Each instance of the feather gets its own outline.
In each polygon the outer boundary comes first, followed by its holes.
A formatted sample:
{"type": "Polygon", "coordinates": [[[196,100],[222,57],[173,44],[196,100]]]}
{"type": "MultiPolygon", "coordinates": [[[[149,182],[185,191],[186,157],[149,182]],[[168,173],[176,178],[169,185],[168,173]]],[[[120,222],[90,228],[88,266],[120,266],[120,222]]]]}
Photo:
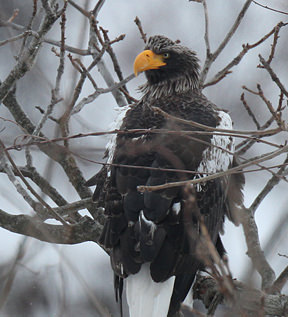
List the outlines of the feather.
{"type": "Polygon", "coordinates": [[[130,317],[161,317],[167,316],[175,280],[175,276],[171,277],[164,282],[160,283],[157,283],[152,280],[150,273],[150,265],[147,263],[142,265],[141,269],[138,273],[134,275],[130,275],[126,280],[126,293],[128,305],[129,307],[130,317]]]}
{"type": "MultiPolygon", "coordinates": [[[[211,147],[209,147],[203,152],[202,156],[202,160],[199,166],[197,171],[203,175],[203,174],[208,173],[214,173],[225,170],[228,170],[229,166],[231,166],[233,159],[234,145],[234,141],[232,137],[228,135],[222,135],[214,134],[211,140],[211,147]]],[[[216,128],[220,129],[224,129],[231,130],[233,127],[231,118],[228,113],[222,111],[218,111],[219,120],[216,128]]]]}
{"type": "MultiPolygon", "coordinates": [[[[117,111],[117,114],[115,120],[110,126],[110,130],[114,130],[119,129],[125,116],[127,111],[129,110],[131,106],[129,105],[127,106],[115,108],[115,111],[117,111]]],[[[107,162],[108,164],[112,163],[114,153],[116,144],[116,139],[117,135],[115,134],[114,133],[112,137],[110,140],[107,144],[106,148],[106,152],[108,157],[107,162]]],[[[110,170],[108,170],[108,175],[109,177],[110,170]]]]}

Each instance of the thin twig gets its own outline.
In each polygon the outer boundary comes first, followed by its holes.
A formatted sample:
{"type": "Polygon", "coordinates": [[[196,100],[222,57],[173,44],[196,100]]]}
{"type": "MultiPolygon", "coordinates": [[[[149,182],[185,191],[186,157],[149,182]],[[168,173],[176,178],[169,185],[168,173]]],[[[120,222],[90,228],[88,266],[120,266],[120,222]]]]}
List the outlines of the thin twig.
{"type": "MultiPolygon", "coordinates": [[[[108,44],[106,50],[110,56],[111,59],[113,64],[114,70],[118,77],[119,81],[121,81],[124,79],[121,68],[115,53],[111,45],[113,43],[115,43],[121,41],[125,38],[125,34],[122,34],[112,41],[110,39],[108,35],[108,31],[103,29],[104,28],[100,27],[101,31],[102,31],[105,42],[106,43],[108,44]]],[[[128,90],[125,84],[121,87],[121,91],[125,90],[128,94],[128,90]]],[[[125,94],[128,104],[132,102],[131,101],[128,97],[129,95],[125,94]]]]}
{"type": "Polygon", "coordinates": [[[269,153],[267,153],[258,157],[254,160],[238,165],[237,167],[231,168],[226,171],[217,172],[217,173],[203,177],[191,180],[181,181],[168,183],[160,185],[148,186],[138,186],[137,188],[139,192],[152,191],[162,190],[164,189],[176,187],[180,187],[185,186],[190,184],[191,185],[205,182],[218,178],[232,174],[250,166],[266,161],[278,156],[283,153],[287,152],[288,151],[288,147],[287,145],[279,149],[269,153]]]}
{"type": "Polygon", "coordinates": [[[262,89],[260,84],[257,84],[258,93],[261,98],[265,103],[271,114],[274,118],[274,120],[278,125],[280,128],[284,130],[285,129],[285,125],[284,121],[281,120],[281,113],[276,113],[276,112],[273,107],[271,103],[265,96],[262,89]]]}
{"type": "MultiPolygon", "coordinates": [[[[82,56],[86,56],[91,55],[91,52],[89,50],[85,49],[81,49],[67,45],[65,43],[65,51],[76,54],[82,56]]],[[[44,38],[43,42],[46,43],[59,47],[61,47],[61,43],[60,41],[56,41],[51,39],[44,38]]]]}
{"type": "MultiPolygon", "coordinates": [[[[59,164],[66,174],[70,182],[77,192],[82,199],[87,198],[92,196],[91,190],[85,186],[85,180],[80,169],[78,167],[74,159],[69,156],[66,151],[63,150],[63,147],[53,143],[38,146],[40,150],[59,164]]],[[[11,114],[14,118],[17,123],[22,126],[26,133],[32,134],[35,128],[31,121],[24,112],[18,102],[15,96],[15,90],[11,90],[3,100],[3,105],[9,110],[11,114]]],[[[96,206],[89,207],[89,211],[93,218],[97,219],[97,210],[96,206]]],[[[47,139],[42,132],[39,136],[47,139]]]]}
{"type": "MultiPolygon", "coordinates": [[[[65,32],[66,16],[65,9],[66,11],[66,6],[64,6],[63,11],[61,17],[61,23],[60,21],[61,29],[61,43],[59,59],[59,65],[57,70],[57,74],[56,78],[55,87],[52,91],[51,106],[50,108],[47,108],[47,117],[52,113],[54,106],[55,100],[59,99],[60,83],[62,77],[64,72],[65,54],[65,32]]],[[[65,137],[68,133],[68,125],[70,117],[68,114],[66,117],[67,109],[64,114],[59,120],[59,125],[62,133],[65,137]]],[[[64,3],[67,5],[68,2],[64,3]]],[[[65,144],[67,146],[68,146],[66,142],[65,144]]]]}
{"type": "MultiPolygon", "coordinates": [[[[36,127],[35,125],[35,131],[34,129],[33,135],[38,136],[48,118],[51,118],[51,114],[55,105],[62,101],[62,99],[55,99],[56,96],[53,96],[52,99],[51,103],[48,105],[46,111],[45,110],[41,119],[38,123],[36,127]]],[[[39,110],[39,107],[38,108],[39,110]]]]}
{"type": "MultiPolygon", "coordinates": [[[[70,104],[67,106],[66,110],[60,119],[60,121],[62,117],[62,120],[67,120],[66,118],[67,116],[71,116],[72,113],[73,115],[73,108],[80,95],[87,76],[88,74],[88,69],[87,71],[84,69],[81,70],[76,64],[71,55],[69,54],[68,56],[73,66],[77,69],[78,69],[81,74],[77,84],[74,89],[70,104]]],[[[81,110],[80,108],[79,112],[81,110]]]]}
{"type": "Polygon", "coordinates": [[[69,4],[70,4],[77,10],[86,17],[89,18],[91,14],[85,10],[73,1],[72,0],[68,0],[69,4]]]}
{"type": "MultiPolygon", "coordinates": [[[[65,50],[69,52],[83,56],[91,55],[90,51],[86,49],[80,49],[76,47],[68,46],[70,45],[65,45],[65,50]]],[[[18,31],[27,32],[26,28],[24,26],[10,22],[5,21],[0,19],[0,26],[4,26],[9,27],[13,29],[18,31]]],[[[47,38],[44,37],[43,42],[46,43],[59,47],[61,47],[61,42],[59,41],[57,41],[47,38]]],[[[31,35],[37,38],[39,37],[39,36],[38,32],[31,30],[29,30],[29,35],[31,35]]]]}
{"type": "Polygon", "coordinates": [[[248,114],[249,115],[256,126],[257,130],[260,130],[261,127],[253,112],[249,106],[246,100],[245,101],[245,97],[244,93],[242,93],[240,98],[248,114]]]}
{"type": "MultiPolygon", "coordinates": [[[[178,174],[181,173],[195,175],[213,175],[210,173],[202,173],[195,171],[178,169],[176,168],[162,168],[150,167],[138,165],[121,164],[113,163],[107,163],[90,159],[84,157],[70,150],[71,153],[76,157],[84,161],[104,166],[111,166],[125,168],[140,169],[144,169],[154,171],[152,170],[158,171],[173,172],[178,174]]],[[[243,173],[252,173],[262,171],[267,171],[271,173],[273,175],[277,175],[271,170],[274,169],[284,167],[288,165],[287,163],[278,164],[269,166],[263,166],[259,163],[255,163],[255,165],[259,167],[243,171],[242,170],[236,171],[232,174],[243,173]]],[[[288,182],[284,176],[285,175],[281,176],[277,176],[282,180],[288,182]]],[[[255,158],[253,159],[255,160],[259,157],[255,158]]],[[[249,160],[250,163],[253,160],[249,160]]]]}
{"type": "Polygon", "coordinates": [[[66,13],[67,3],[69,2],[65,2],[64,5],[60,23],[61,29],[61,38],[60,42],[61,44],[60,49],[59,64],[56,77],[55,86],[54,90],[52,92],[52,103],[54,99],[55,100],[59,99],[60,85],[61,80],[64,72],[65,60],[65,37],[66,17],[66,13]]]}
{"type": "Polygon", "coordinates": [[[17,191],[30,206],[33,210],[38,211],[43,207],[40,204],[36,203],[29,194],[16,178],[13,170],[7,161],[7,155],[6,157],[4,156],[5,152],[3,146],[1,146],[0,151],[0,162],[1,166],[7,175],[11,183],[13,184],[17,191]]]}
{"type": "MultiPolygon", "coordinates": [[[[97,23],[94,16],[92,14],[90,17],[90,27],[89,48],[90,50],[94,59],[98,57],[100,50],[98,43],[98,40],[102,46],[104,45],[105,41],[102,40],[101,37],[100,33],[97,27],[97,23]]],[[[105,63],[102,58],[100,59],[97,65],[98,66],[98,70],[109,88],[114,87],[115,87],[115,82],[105,63]]],[[[119,89],[119,87],[115,88],[114,88],[110,91],[115,99],[116,103],[121,107],[126,105],[127,103],[123,95],[119,89]]],[[[86,104],[85,102],[92,99],[91,103],[96,97],[97,99],[98,95],[98,93],[91,98],[85,99],[85,101],[80,105],[82,106],[86,104]]],[[[125,80],[123,81],[123,85],[125,80]]]]}
{"type": "Polygon", "coordinates": [[[287,25],[287,23],[280,22],[269,32],[256,42],[252,44],[243,44],[242,47],[242,51],[229,63],[221,70],[208,82],[203,85],[203,88],[213,85],[219,82],[229,74],[233,72],[229,70],[239,64],[243,58],[248,52],[250,50],[258,46],[268,39],[273,33],[274,35],[274,39],[269,60],[271,59],[272,60],[275,48],[277,41],[275,41],[275,37],[276,35],[276,40],[280,29],[280,28],[287,25]]]}
{"type": "MultiPolygon", "coordinates": [[[[282,148],[282,145],[275,143],[270,142],[253,136],[251,138],[250,134],[257,134],[257,131],[247,131],[247,136],[245,131],[239,130],[235,130],[235,133],[233,133],[228,130],[225,132],[212,131],[190,130],[179,130],[157,129],[134,129],[122,130],[114,129],[116,130],[94,132],[84,133],[80,133],[63,137],[59,137],[51,139],[47,139],[46,137],[27,134],[23,134],[18,136],[14,139],[14,144],[6,148],[8,150],[19,150],[25,147],[33,145],[43,145],[52,144],[60,141],[64,141],[72,139],[84,138],[92,136],[99,136],[115,134],[125,135],[126,134],[163,134],[183,136],[204,135],[210,135],[229,136],[246,139],[260,143],[266,144],[278,148],[282,148]],[[23,143],[23,139],[24,140],[32,136],[34,141],[23,143]]],[[[263,136],[268,136],[276,134],[269,131],[274,131],[274,129],[270,130],[264,130],[263,136]]],[[[260,133],[260,138],[262,135],[260,133]]]]}
{"type": "Polygon", "coordinates": [[[77,113],[82,110],[82,109],[85,105],[93,102],[99,95],[107,93],[112,93],[118,90],[124,85],[134,78],[136,76],[133,74],[131,74],[123,80],[118,83],[115,84],[115,83],[108,88],[98,88],[94,93],[89,95],[88,97],[84,97],[74,108],[72,112],[72,116],[73,115],[77,113]]]}
{"type": "MultiPolygon", "coordinates": [[[[74,67],[76,68],[76,67],[75,63],[72,62],[75,62],[79,64],[81,68],[80,73],[84,72],[87,76],[93,86],[93,87],[95,90],[99,88],[98,87],[95,81],[89,71],[84,65],[81,61],[80,59],[72,59],[70,58],[71,61],[74,67]]],[[[90,66],[91,66],[90,64],[89,68],[90,70],[90,66]]],[[[94,64],[94,61],[93,62],[94,64]]]]}
{"type": "Polygon", "coordinates": [[[101,9],[105,2],[105,0],[98,0],[98,1],[93,10],[92,9],[92,13],[95,17],[95,19],[98,15],[101,9]]]}
{"type": "Polygon", "coordinates": [[[137,15],[136,18],[135,17],[134,21],[138,28],[141,35],[142,40],[143,38],[144,43],[148,42],[147,41],[147,37],[146,33],[144,33],[141,21],[140,20],[137,15]]]}
{"type": "Polygon", "coordinates": [[[17,17],[19,13],[19,9],[14,9],[12,16],[8,19],[8,22],[13,22],[16,17],[17,17]]]}
{"type": "Polygon", "coordinates": [[[208,10],[206,0],[203,0],[202,3],[204,11],[205,23],[205,30],[204,37],[206,48],[206,58],[210,58],[211,52],[210,48],[209,35],[209,23],[208,10]]]}
{"type": "MultiPolygon", "coordinates": [[[[18,79],[22,78],[32,67],[34,63],[42,44],[44,37],[54,24],[54,22],[58,19],[58,15],[48,14],[43,17],[38,33],[38,37],[33,37],[29,45],[21,55],[17,63],[6,78],[2,83],[0,87],[0,102],[2,102],[18,79]]],[[[42,3],[47,3],[47,1],[42,0],[42,3]]]]}
{"type": "Polygon", "coordinates": [[[254,0],[252,2],[257,5],[268,10],[269,10],[279,13],[286,15],[288,15],[288,12],[283,11],[279,10],[263,5],[258,2],[254,0]]]}
{"type": "MultiPolygon", "coordinates": [[[[7,21],[0,19],[0,26],[3,27],[8,27],[14,30],[20,31],[24,32],[27,31],[25,26],[21,25],[18,24],[10,21],[9,20],[7,21]]],[[[31,31],[31,34],[36,37],[39,36],[37,32],[35,31],[31,31]]]]}
{"type": "Polygon", "coordinates": [[[285,173],[287,167],[288,159],[288,155],[277,173],[271,177],[271,178],[267,183],[260,193],[257,196],[249,208],[250,212],[254,215],[258,207],[263,200],[280,181],[281,180],[281,176],[285,173]]]}
{"type": "Polygon", "coordinates": [[[281,131],[283,131],[279,128],[263,131],[248,131],[232,130],[226,129],[216,128],[202,124],[199,123],[191,120],[187,120],[171,115],[168,113],[157,107],[152,107],[153,110],[158,113],[162,115],[166,118],[185,124],[193,126],[207,131],[220,132],[231,133],[255,135],[262,136],[269,135],[269,136],[277,133],[281,131]]]}
{"type": "Polygon", "coordinates": [[[271,78],[276,84],[280,89],[287,98],[288,96],[288,92],[285,88],[283,84],[282,84],[280,80],[272,69],[268,62],[266,62],[264,58],[259,53],[259,58],[261,63],[262,63],[264,67],[268,72],[271,78]]]}
{"type": "MultiPolygon", "coordinates": [[[[236,146],[236,151],[237,149],[236,155],[238,156],[242,155],[248,151],[258,140],[256,139],[247,139],[237,145],[236,146]]],[[[260,127],[259,131],[265,130],[265,129],[269,128],[274,121],[274,117],[272,116],[260,127]]]]}
{"type": "MultiPolygon", "coordinates": [[[[269,65],[271,63],[273,58],[274,58],[275,52],[276,47],[279,36],[278,36],[280,29],[280,22],[279,25],[278,24],[275,30],[273,41],[271,48],[271,51],[267,61],[269,65]]],[[[284,24],[287,25],[287,24],[288,23],[284,24]]]]}
{"type": "MultiPolygon", "coordinates": [[[[69,152],[80,159],[85,161],[88,162],[97,164],[105,166],[111,166],[124,168],[141,169],[170,172],[181,173],[196,175],[194,174],[200,175],[204,174],[206,175],[210,175],[210,173],[200,173],[196,171],[186,170],[177,169],[173,168],[162,168],[150,167],[138,165],[121,164],[111,163],[107,163],[86,158],[76,153],[69,150],[69,152]]],[[[245,173],[256,172],[265,170],[270,172],[274,175],[276,174],[271,171],[271,169],[279,168],[288,165],[284,163],[285,164],[278,164],[270,166],[262,166],[259,164],[255,164],[260,167],[259,168],[251,169],[247,171],[235,171],[235,173],[245,173]]],[[[35,183],[35,179],[31,177],[30,173],[25,169],[21,169],[22,174],[26,177],[27,177],[31,178],[35,183]]],[[[11,146],[10,148],[6,148],[7,150],[11,150],[11,146]]],[[[285,182],[286,180],[283,176],[282,178],[285,182]]],[[[67,151],[68,150],[64,148],[64,150],[66,150],[67,151]]],[[[258,158],[254,158],[254,160],[256,159],[258,158]]],[[[250,159],[249,162],[251,161],[250,159]]],[[[45,185],[44,188],[45,190],[45,185]]]]}
{"type": "Polygon", "coordinates": [[[43,206],[52,213],[56,220],[59,220],[64,226],[69,227],[69,223],[68,225],[65,220],[50,207],[38,194],[30,185],[26,179],[22,174],[13,160],[9,153],[6,149],[5,146],[1,140],[0,141],[1,151],[4,151],[5,154],[13,168],[17,173],[28,189],[37,199],[42,205],[43,206]]]}
{"type": "Polygon", "coordinates": [[[33,32],[29,30],[26,31],[20,34],[6,40],[0,41],[0,46],[6,45],[8,43],[12,43],[10,42],[16,41],[23,38],[24,37],[33,35],[34,36],[38,36],[37,33],[33,32]]]}
{"type": "MultiPolygon", "coordinates": [[[[68,203],[58,192],[46,179],[47,178],[43,178],[33,166],[28,166],[30,167],[24,166],[26,167],[18,167],[24,177],[31,179],[41,190],[44,193],[50,197],[58,206],[62,206],[68,204],[68,203]]],[[[13,172],[15,176],[19,176],[17,173],[17,171],[13,170],[13,172]]],[[[0,168],[0,172],[5,172],[5,170],[0,168]]],[[[41,211],[38,212],[42,212],[42,209],[41,211]]]]}
{"type": "MultiPolygon", "coordinates": [[[[32,30],[33,23],[36,17],[37,11],[37,0],[33,0],[33,10],[32,15],[28,24],[26,28],[27,32],[29,30],[32,30]]],[[[24,50],[25,47],[27,42],[28,36],[25,36],[21,46],[20,53],[18,55],[20,56],[24,50]]]]}
{"type": "Polygon", "coordinates": [[[203,87],[205,81],[208,73],[212,64],[217,58],[226,46],[232,37],[234,35],[242,20],[252,1],[253,0],[246,0],[246,1],[240,12],[237,17],[233,25],[223,40],[215,51],[215,52],[209,55],[209,57],[206,57],[205,63],[199,78],[200,78],[199,81],[200,87],[203,87]]]}
{"type": "MultiPolygon", "coordinates": [[[[74,114],[79,112],[82,110],[86,103],[81,104],[80,108],[75,107],[75,103],[76,103],[81,93],[83,85],[84,85],[86,78],[87,77],[88,77],[96,91],[98,91],[98,89],[97,85],[90,74],[90,72],[93,68],[93,67],[97,65],[100,61],[103,55],[106,51],[107,46],[105,42],[105,44],[97,56],[92,62],[86,70],[85,66],[84,66],[81,61],[73,59],[71,55],[69,54],[68,56],[73,66],[79,71],[81,75],[77,85],[76,86],[74,90],[72,99],[65,112],[60,120],[67,120],[67,117],[69,117],[74,114]],[[77,66],[76,61],[79,63],[82,69],[81,69],[77,66]]],[[[98,96],[94,98],[96,99],[99,96],[97,95],[98,96]]]]}

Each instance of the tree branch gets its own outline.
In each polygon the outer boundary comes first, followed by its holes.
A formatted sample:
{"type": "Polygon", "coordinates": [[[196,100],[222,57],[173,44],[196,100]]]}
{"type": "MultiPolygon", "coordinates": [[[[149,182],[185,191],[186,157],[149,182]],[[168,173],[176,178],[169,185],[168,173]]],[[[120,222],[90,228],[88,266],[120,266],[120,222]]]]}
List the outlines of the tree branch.
{"type": "Polygon", "coordinates": [[[258,230],[253,213],[250,209],[246,208],[242,208],[241,217],[241,221],[243,228],[245,236],[246,244],[248,249],[247,253],[256,269],[261,276],[262,280],[262,290],[269,289],[275,281],[275,274],[273,270],[266,259],[264,253],[261,248],[259,239],[258,230]]]}
{"type": "Polygon", "coordinates": [[[87,216],[82,217],[79,223],[71,225],[67,228],[61,225],[53,225],[45,223],[38,218],[22,214],[18,215],[11,215],[0,209],[0,226],[3,228],[12,232],[32,237],[42,241],[61,244],[76,244],[88,241],[92,241],[97,243],[102,230],[102,226],[87,216]]]}
{"type": "Polygon", "coordinates": [[[260,39],[260,40],[253,44],[243,44],[242,47],[242,51],[229,63],[221,70],[208,82],[203,85],[203,88],[216,84],[224,78],[230,73],[231,73],[230,69],[239,64],[243,58],[248,52],[249,50],[253,49],[264,42],[265,41],[273,34],[274,34],[274,39],[269,59],[270,63],[272,59],[273,58],[276,44],[275,35],[276,39],[280,29],[280,28],[287,25],[287,23],[280,22],[268,33],[260,39]]]}
{"type": "Polygon", "coordinates": [[[282,177],[282,176],[287,170],[288,156],[287,156],[282,166],[276,174],[272,176],[265,186],[255,199],[249,208],[249,209],[253,215],[254,215],[258,207],[263,200],[280,181],[282,177]]]}
{"type": "MultiPolygon", "coordinates": [[[[10,73],[2,83],[0,87],[0,104],[9,92],[17,80],[24,76],[32,67],[34,65],[36,57],[42,45],[44,37],[47,33],[52,27],[59,16],[55,14],[51,14],[47,7],[48,14],[45,15],[40,26],[37,37],[33,37],[29,46],[21,55],[17,63],[10,73]]],[[[46,2],[42,0],[43,4],[46,2]]]]}
{"type": "MultiPolygon", "coordinates": [[[[237,306],[236,304],[224,295],[224,303],[228,310],[228,316],[238,316],[239,314],[242,316],[258,316],[263,311],[263,315],[282,316],[288,316],[288,296],[280,295],[269,295],[259,290],[247,287],[241,282],[233,280],[235,297],[238,304],[237,306]]],[[[214,279],[210,277],[198,276],[193,286],[193,297],[202,301],[207,308],[218,293],[222,294],[218,284],[214,279]]]]}
{"type": "Polygon", "coordinates": [[[264,58],[259,53],[259,58],[261,63],[262,63],[264,67],[268,72],[271,78],[276,84],[280,89],[287,98],[288,96],[288,91],[287,91],[282,83],[271,67],[268,62],[266,62],[264,58]]]}
{"type": "MultiPolygon", "coordinates": [[[[0,151],[3,156],[4,152],[10,163],[13,167],[13,168],[17,173],[27,188],[38,201],[43,206],[54,216],[56,220],[58,220],[65,226],[69,226],[63,218],[59,215],[43,200],[41,196],[39,196],[37,192],[32,188],[26,179],[22,174],[11,157],[8,151],[6,150],[4,145],[2,141],[0,139],[0,151]]],[[[26,190],[23,197],[27,196],[26,190]]],[[[10,174],[10,177],[12,177],[15,175],[10,174]]],[[[37,212],[37,208],[33,209],[37,212]]],[[[16,179],[14,179],[15,183],[16,179]]]]}
{"type": "Polygon", "coordinates": [[[275,281],[269,290],[269,293],[272,294],[279,294],[288,280],[288,266],[286,266],[284,270],[283,270],[279,276],[275,281]]]}
{"type": "MultiPolygon", "coordinates": [[[[84,185],[86,181],[82,175],[75,162],[71,157],[67,157],[67,153],[64,148],[56,144],[50,143],[48,144],[39,145],[40,150],[42,151],[51,158],[55,161],[59,163],[64,170],[68,177],[70,181],[82,199],[92,197],[92,193],[89,188],[84,185]]],[[[24,128],[29,134],[33,134],[35,127],[26,115],[22,110],[15,97],[15,91],[10,91],[3,101],[3,103],[9,110],[13,116],[16,122],[24,128]]],[[[93,217],[97,217],[97,211],[95,206],[90,206],[89,211],[93,217]]],[[[40,133],[40,136],[47,139],[44,135],[40,133]]]]}
{"type": "Polygon", "coordinates": [[[176,187],[183,186],[190,184],[190,185],[208,181],[214,179],[232,174],[241,170],[242,170],[247,167],[260,163],[264,161],[269,160],[279,155],[288,151],[288,146],[285,146],[280,149],[274,151],[256,158],[255,159],[239,165],[237,167],[231,168],[226,171],[220,172],[215,173],[215,174],[191,180],[189,180],[167,183],[162,185],[146,186],[138,186],[137,190],[141,192],[150,191],[155,191],[170,188],[176,187]]]}
{"type": "Polygon", "coordinates": [[[199,80],[200,87],[203,87],[205,81],[208,73],[212,64],[220,54],[226,46],[236,31],[240,24],[242,20],[252,1],[253,0],[247,0],[244,5],[235,21],[233,25],[219,46],[214,53],[210,54],[206,58],[202,71],[200,75],[199,80]]]}

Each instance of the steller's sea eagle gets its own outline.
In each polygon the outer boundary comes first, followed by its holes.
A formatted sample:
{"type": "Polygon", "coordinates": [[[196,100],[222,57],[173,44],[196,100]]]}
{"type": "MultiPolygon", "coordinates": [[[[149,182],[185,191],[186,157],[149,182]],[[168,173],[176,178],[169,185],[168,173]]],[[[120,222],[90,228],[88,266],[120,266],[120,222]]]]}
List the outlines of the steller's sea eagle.
{"type": "Polygon", "coordinates": [[[195,52],[163,36],[157,35],[149,38],[144,51],[137,56],[134,63],[134,74],[144,71],[148,81],[141,87],[143,95],[140,101],[121,110],[119,130],[107,149],[108,161],[99,173],[88,181],[87,185],[98,185],[92,198],[105,208],[106,221],[99,242],[110,252],[111,264],[115,274],[115,283],[116,297],[121,299],[124,279],[130,317],[160,317],[180,315],[180,306],[190,290],[197,271],[204,268],[203,260],[199,254],[198,247],[201,234],[199,223],[200,214],[212,240],[221,257],[225,252],[219,234],[223,228],[225,214],[233,221],[237,223],[237,209],[242,203],[242,188],[245,180],[242,174],[227,176],[187,186],[177,186],[156,191],[137,191],[140,185],[151,186],[198,178],[226,170],[235,165],[233,137],[226,133],[207,133],[204,128],[194,126],[187,121],[193,121],[209,127],[232,130],[232,122],[229,114],[210,102],[201,92],[198,79],[199,65],[195,52]],[[188,203],[190,192],[194,195],[195,205],[188,203]]]}

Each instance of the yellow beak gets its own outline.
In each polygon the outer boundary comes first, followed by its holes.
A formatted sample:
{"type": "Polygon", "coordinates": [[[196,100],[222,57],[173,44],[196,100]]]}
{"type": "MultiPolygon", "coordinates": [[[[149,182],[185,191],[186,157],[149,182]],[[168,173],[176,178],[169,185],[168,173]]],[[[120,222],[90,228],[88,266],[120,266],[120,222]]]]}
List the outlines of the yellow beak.
{"type": "Polygon", "coordinates": [[[162,66],[166,65],[166,63],[162,61],[164,60],[162,55],[155,54],[153,51],[149,50],[145,50],[139,54],[135,59],[134,64],[134,73],[136,77],[140,72],[141,72],[152,69],[157,69],[162,66]]]}

